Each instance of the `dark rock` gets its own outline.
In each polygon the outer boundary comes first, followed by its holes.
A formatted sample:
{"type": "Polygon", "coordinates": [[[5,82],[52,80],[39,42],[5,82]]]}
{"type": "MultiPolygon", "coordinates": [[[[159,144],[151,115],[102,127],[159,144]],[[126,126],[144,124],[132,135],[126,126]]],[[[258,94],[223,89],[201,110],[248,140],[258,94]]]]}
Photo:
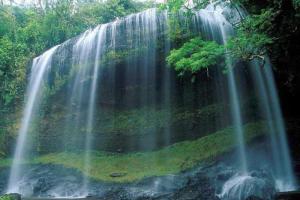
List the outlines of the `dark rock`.
{"type": "Polygon", "coordinates": [[[123,150],[119,148],[120,149],[117,149],[118,154],[119,153],[122,153],[123,151],[123,150]]]}
{"type": "Polygon", "coordinates": [[[218,181],[226,181],[227,180],[235,174],[232,173],[235,173],[231,170],[225,170],[223,171],[216,176],[218,177],[216,177],[218,181]]]}
{"type": "Polygon", "coordinates": [[[117,173],[112,173],[111,172],[110,177],[116,178],[119,177],[123,177],[127,175],[127,173],[119,173],[115,172],[117,173]]]}
{"type": "Polygon", "coordinates": [[[276,200],[299,200],[300,198],[300,191],[290,191],[292,192],[287,192],[277,193],[275,199],[276,200]]]}
{"type": "Polygon", "coordinates": [[[251,196],[246,199],[247,200],[265,200],[263,199],[255,196],[251,196]]]}
{"type": "MultiPolygon", "coordinates": [[[[175,175],[168,175],[157,177],[151,177],[129,183],[115,183],[99,181],[91,179],[89,183],[88,191],[84,191],[82,185],[84,179],[84,175],[80,171],[57,165],[33,165],[27,166],[26,171],[19,186],[21,194],[26,197],[36,197],[44,199],[65,197],[75,199],[89,194],[94,199],[109,200],[196,200],[200,199],[207,200],[227,200],[215,194],[222,194],[223,185],[237,175],[239,170],[235,168],[230,155],[221,158],[216,162],[205,164],[175,175]]],[[[239,184],[236,189],[247,193],[242,200],[268,200],[269,195],[273,195],[275,186],[272,176],[264,170],[255,168],[254,172],[249,173],[249,178],[239,184]]],[[[9,169],[0,168],[0,193],[5,192],[9,171],[9,169]]],[[[276,196],[278,200],[289,200],[300,199],[295,193],[281,193],[276,196]]],[[[110,175],[117,177],[125,174],[117,172],[110,175]]],[[[256,151],[258,146],[254,146],[256,151]]],[[[238,200],[236,198],[229,200],[238,200]]]]}

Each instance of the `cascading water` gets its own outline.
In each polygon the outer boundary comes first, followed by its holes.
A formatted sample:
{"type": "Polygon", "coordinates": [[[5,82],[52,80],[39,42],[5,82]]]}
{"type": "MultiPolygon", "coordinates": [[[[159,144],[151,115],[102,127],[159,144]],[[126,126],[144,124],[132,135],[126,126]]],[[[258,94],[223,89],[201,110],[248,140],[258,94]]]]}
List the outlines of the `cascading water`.
{"type": "Polygon", "coordinates": [[[31,124],[34,119],[35,115],[35,111],[38,111],[38,109],[42,95],[43,86],[44,82],[47,77],[47,73],[51,65],[52,57],[56,50],[58,46],[57,45],[40,56],[34,59],[33,62],[31,71],[29,84],[27,90],[25,102],[25,107],[23,113],[20,130],[19,129],[15,152],[9,179],[7,193],[21,192],[18,189],[18,185],[21,178],[22,168],[22,162],[26,160],[24,158],[26,155],[26,149],[28,133],[30,129],[31,124]]]}
{"type": "MultiPolygon", "coordinates": [[[[95,107],[96,94],[98,77],[99,69],[99,61],[102,55],[103,51],[104,42],[106,39],[106,33],[107,25],[101,25],[98,30],[96,29],[98,33],[97,34],[98,39],[97,44],[95,57],[95,61],[92,78],[91,88],[90,93],[88,110],[87,125],[87,133],[85,145],[85,149],[86,153],[85,158],[85,170],[89,176],[89,172],[91,163],[90,152],[92,148],[92,133],[94,117],[95,107]]],[[[88,191],[88,182],[87,178],[85,178],[84,185],[84,191],[88,191]]]]}
{"type": "Polygon", "coordinates": [[[277,94],[276,92],[275,85],[270,63],[267,57],[266,62],[263,68],[262,68],[260,63],[256,62],[251,62],[251,72],[254,78],[254,83],[256,83],[257,95],[260,100],[260,108],[267,119],[269,131],[271,132],[270,137],[272,156],[274,163],[274,171],[277,183],[278,188],[283,191],[287,191],[295,189],[296,182],[294,176],[291,164],[291,160],[287,143],[285,129],[281,112],[277,94]]]}
{"type": "MultiPolygon", "coordinates": [[[[243,127],[243,121],[241,112],[240,97],[238,91],[235,75],[233,70],[233,66],[231,58],[227,56],[226,59],[225,57],[228,70],[227,79],[228,77],[228,85],[232,122],[235,130],[236,138],[239,150],[238,149],[240,168],[242,173],[247,174],[248,171],[247,160],[245,143],[243,127]]],[[[229,37],[233,35],[234,31],[231,25],[224,17],[222,13],[223,11],[219,5],[210,4],[207,9],[202,11],[198,12],[197,16],[201,18],[205,22],[203,30],[204,34],[209,36],[209,38],[222,44],[225,44],[229,37]]]]}
{"type": "MultiPolygon", "coordinates": [[[[181,135],[177,141],[174,134],[177,130],[182,131],[182,126],[171,127],[173,107],[178,106],[173,102],[178,102],[183,108],[187,103],[193,109],[198,106],[203,107],[216,103],[228,105],[228,110],[224,109],[220,112],[221,119],[215,119],[209,122],[213,128],[208,128],[202,124],[200,137],[208,133],[230,125],[234,127],[238,156],[237,162],[240,176],[235,176],[224,185],[223,192],[220,197],[230,196],[227,191],[236,186],[244,183],[251,184],[257,180],[249,175],[251,168],[248,163],[247,148],[243,126],[247,121],[244,116],[243,104],[248,94],[241,80],[250,75],[253,83],[245,84],[250,88],[254,86],[258,98],[259,111],[267,122],[270,132],[271,154],[274,163],[272,172],[278,183],[279,190],[292,190],[295,183],[288,151],[283,122],[270,64],[261,69],[254,61],[250,67],[251,75],[240,72],[234,67],[230,58],[225,58],[229,64],[227,74],[223,74],[221,67],[217,66],[213,71],[214,83],[210,85],[204,82],[198,85],[202,91],[194,86],[194,90],[181,86],[181,82],[176,80],[176,74],[168,68],[164,58],[169,54],[172,44],[168,36],[169,25],[167,12],[150,9],[143,12],[131,15],[123,19],[119,19],[111,23],[98,26],[67,42],[59,47],[59,51],[69,46],[71,50],[64,55],[56,51],[56,46],[34,60],[23,119],[9,182],[9,192],[19,192],[17,182],[22,179],[20,164],[21,159],[25,156],[24,149],[28,131],[32,125],[33,112],[39,109],[39,102],[43,92],[43,82],[48,78],[47,69],[51,67],[52,55],[54,60],[63,58],[64,62],[55,62],[59,70],[70,68],[67,73],[67,82],[62,89],[61,105],[64,117],[59,136],[56,141],[62,140],[64,144],[54,150],[73,151],[83,155],[83,169],[85,176],[82,181],[80,190],[75,194],[57,192],[52,196],[81,196],[89,194],[90,184],[89,175],[93,167],[101,168],[101,166],[94,166],[91,157],[94,150],[105,149],[120,153],[124,151],[153,150],[189,138],[181,135]],[[122,137],[122,128],[116,123],[124,119],[117,116],[117,112],[126,111],[131,109],[142,110],[141,114],[146,124],[139,119],[131,123],[138,123],[136,132],[147,132],[135,137],[122,137]],[[165,124],[159,126],[159,119],[154,119],[155,123],[153,127],[148,126],[153,118],[153,110],[164,116],[165,124]],[[103,132],[113,130],[109,137],[103,132]],[[108,119],[108,113],[114,116],[108,119]],[[105,124],[99,123],[104,119],[105,124]],[[114,146],[113,150],[107,146],[114,146]]],[[[224,16],[224,9],[220,6],[213,5],[196,13],[193,19],[192,30],[202,35],[207,39],[223,44],[235,33],[232,26],[224,16]]],[[[242,187],[238,187],[233,190],[240,193],[242,187]]],[[[190,131],[195,131],[193,126],[190,131]]]]}
{"type": "MultiPolygon", "coordinates": [[[[258,62],[253,62],[251,68],[253,78],[255,81],[259,99],[259,103],[261,103],[261,112],[265,117],[270,131],[271,149],[272,154],[275,164],[273,173],[277,184],[276,186],[279,191],[295,190],[295,181],[288,150],[284,127],[277,95],[276,93],[273,75],[271,69],[270,64],[267,59],[263,70],[258,62]]],[[[239,100],[236,80],[232,64],[229,64],[229,68],[228,75],[229,89],[233,119],[239,150],[240,160],[242,172],[246,178],[249,171],[248,172],[246,147],[242,125],[242,112],[239,100]]],[[[224,10],[220,6],[214,7],[213,12],[214,20],[210,26],[216,26],[220,31],[221,37],[224,44],[233,34],[233,27],[225,18],[223,14],[224,10]]],[[[232,184],[232,180],[229,181],[230,187],[226,183],[223,189],[223,196],[221,195],[225,200],[224,193],[226,197],[226,192],[232,192],[237,185],[232,184]]],[[[243,181],[237,181],[236,184],[243,184],[243,181]]],[[[238,199],[243,199],[240,195],[238,199]]],[[[230,61],[226,63],[232,63],[230,61]]],[[[239,194],[242,191],[238,191],[239,194]]]]}
{"type": "MultiPolygon", "coordinates": [[[[90,153],[92,146],[92,133],[94,117],[95,107],[95,103],[97,86],[100,61],[103,51],[104,42],[106,39],[106,35],[107,25],[104,25],[97,27],[93,30],[88,30],[79,38],[74,47],[73,54],[73,66],[79,66],[79,72],[77,73],[74,85],[72,89],[71,101],[76,104],[77,108],[77,112],[80,112],[81,107],[83,103],[85,94],[89,96],[88,105],[88,110],[86,115],[86,119],[85,132],[86,130],[85,143],[84,169],[86,174],[83,183],[83,193],[87,194],[88,186],[88,177],[90,169],[91,161],[90,157],[90,153]],[[90,75],[92,80],[90,85],[86,86],[83,81],[90,75]],[[94,64],[92,68],[91,72],[89,72],[90,68],[89,60],[94,60],[94,64]],[[91,92],[88,94],[85,93],[85,87],[89,87],[86,89],[91,92]],[[95,48],[96,50],[95,54],[93,53],[95,48]]],[[[79,128],[78,124],[81,116],[77,115],[77,122],[75,125],[79,128]]]]}

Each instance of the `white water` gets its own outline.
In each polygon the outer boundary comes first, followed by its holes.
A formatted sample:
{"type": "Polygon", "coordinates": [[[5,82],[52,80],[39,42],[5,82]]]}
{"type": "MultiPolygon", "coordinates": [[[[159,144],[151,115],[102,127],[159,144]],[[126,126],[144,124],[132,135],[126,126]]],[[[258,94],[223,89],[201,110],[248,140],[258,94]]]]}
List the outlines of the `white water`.
{"type": "MultiPolygon", "coordinates": [[[[243,122],[241,112],[241,108],[238,90],[232,62],[230,57],[225,57],[228,70],[227,74],[230,105],[231,111],[232,121],[235,132],[236,137],[236,141],[238,148],[239,162],[240,166],[239,166],[242,173],[247,174],[248,172],[247,160],[245,143],[244,139],[243,122]]],[[[223,10],[220,6],[216,6],[216,7],[212,5],[207,8],[207,10],[201,10],[198,14],[205,22],[203,26],[204,33],[209,36],[213,40],[218,41],[223,44],[226,44],[226,41],[232,36],[234,32],[233,28],[225,18],[222,14],[223,10]]]]}
{"type": "Polygon", "coordinates": [[[266,62],[264,67],[262,68],[258,62],[252,62],[251,71],[253,75],[257,90],[257,95],[260,99],[262,112],[267,120],[270,133],[270,139],[272,155],[272,158],[274,162],[275,177],[277,185],[277,188],[281,191],[290,191],[295,190],[296,182],[294,174],[292,169],[290,156],[289,149],[287,144],[285,128],[281,112],[275,85],[274,79],[269,60],[266,57],[266,62]]]}
{"type": "Polygon", "coordinates": [[[27,90],[24,110],[20,129],[18,133],[18,137],[12,165],[9,179],[7,193],[18,193],[18,183],[22,177],[22,164],[25,160],[26,152],[25,153],[27,139],[31,124],[34,118],[34,112],[37,111],[42,95],[42,89],[44,81],[46,77],[47,71],[51,65],[52,57],[56,50],[58,46],[57,45],[40,56],[34,59],[33,62],[31,71],[30,80],[27,90]]]}
{"type": "MultiPolygon", "coordinates": [[[[107,96],[114,110],[117,103],[123,101],[127,103],[137,99],[139,107],[156,105],[157,98],[161,98],[165,109],[170,109],[172,80],[169,70],[162,70],[163,76],[161,83],[163,87],[161,92],[156,91],[158,73],[156,48],[160,32],[168,30],[167,13],[159,14],[154,8],[146,11],[128,16],[124,19],[96,27],[87,31],[77,38],[75,44],[72,44],[72,62],[71,66],[74,73],[74,79],[70,83],[70,92],[67,96],[69,110],[65,113],[68,118],[65,129],[66,132],[70,131],[69,127],[72,127],[73,139],[68,134],[65,143],[78,138],[86,138],[80,143],[84,148],[84,165],[85,177],[82,184],[82,191],[78,191],[78,196],[89,195],[89,181],[88,176],[91,169],[91,154],[94,144],[102,141],[93,142],[94,123],[96,116],[101,118],[101,111],[97,106],[99,96],[101,92],[99,81],[104,68],[110,68],[106,78],[109,85],[107,96]],[[126,89],[121,99],[116,93],[116,89],[120,80],[116,76],[115,60],[111,60],[108,64],[103,65],[102,60],[105,53],[118,50],[124,39],[131,50],[141,50],[144,57],[140,60],[137,53],[126,61],[124,72],[121,77],[128,86],[135,87],[142,87],[132,96],[126,89]]],[[[280,190],[284,191],[293,189],[295,184],[286,140],[284,127],[271,69],[268,64],[264,70],[252,70],[253,79],[258,83],[255,87],[260,97],[261,112],[265,113],[270,132],[276,134],[271,134],[272,154],[275,164],[272,170],[277,181],[277,186],[280,190]]],[[[24,111],[24,115],[18,141],[9,183],[9,192],[18,192],[16,183],[20,180],[22,171],[19,164],[24,155],[27,134],[33,118],[33,111],[39,108],[39,100],[42,93],[42,84],[46,76],[47,69],[51,64],[51,58],[57,47],[56,46],[35,60],[32,69],[32,74],[28,88],[28,97],[24,111]]],[[[242,177],[247,177],[249,169],[248,165],[247,148],[244,139],[243,121],[241,105],[242,100],[241,95],[243,87],[239,85],[237,78],[242,75],[235,71],[231,58],[225,58],[229,64],[226,76],[227,80],[216,80],[227,86],[225,91],[221,91],[229,96],[218,97],[225,102],[229,102],[230,106],[231,124],[234,128],[238,155],[237,162],[242,177]]],[[[234,32],[232,25],[224,17],[222,8],[213,6],[201,11],[197,14],[193,24],[204,36],[224,44],[234,32]]],[[[156,133],[158,128],[154,128],[151,133],[154,136],[147,140],[141,136],[138,149],[156,148],[157,143],[156,133]]],[[[171,133],[170,126],[166,126],[164,130],[164,144],[170,144],[171,133]]],[[[171,45],[168,39],[164,37],[164,56],[168,54],[171,45]]],[[[243,178],[237,178],[234,183],[242,183],[243,178]]],[[[167,117],[171,121],[170,113],[167,117]]],[[[224,194],[228,187],[224,187],[224,194]]],[[[140,127],[142,132],[144,127],[140,127]]],[[[55,194],[60,196],[65,194],[55,194]]]]}
{"type": "Polygon", "coordinates": [[[274,187],[273,189],[272,186],[272,182],[270,182],[266,179],[255,177],[248,175],[238,175],[233,177],[225,183],[223,187],[222,192],[219,196],[222,200],[244,200],[248,198],[249,197],[253,196],[266,200],[272,200],[275,193],[274,187]]]}
{"type": "MultiPolygon", "coordinates": [[[[100,59],[102,55],[103,51],[104,43],[106,41],[106,37],[107,25],[101,25],[97,31],[97,35],[98,39],[96,49],[95,62],[93,71],[92,82],[90,93],[88,110],[87,125],[87,132],[85,146],[85,171],[87,176],[88,174],[89,176],[91,164],[91,157],[90,155],[92,147],[92,132],[94,119],[95,105],[97,86],[99,69],[100,65],[100,59]]],[[[87,193],[89,184],[89,181],[86,175],[84,181],[83,186],[85,193],[87,193]]]]}
{"type": "MultiPolygon", "coordinates": [[[[253,62],[251,67],[252,75],[255,81],[257,90],[258,90],[259,103],[261,103],[261,112],[265,115],[270,132],[270,136],[272,156],[275,164],[273,168],[274,177],[276,181],[276,186],[279,191],[290,191],[295,189],[296,182],[294,176],[288,147],[286,138],[286,134],[275,85],[272,71],[268,57],[263,69],[257,62],[253,62]]],[[[239,147],[239,158],[241,165],[241,172],[244,174],[248,174],[247,158],[246,147],[242,125],[241,107],[239,101],[237,85],[233,69],[232,62],[226,62],[231,64],[229,66],[228,76],[229,86],[234,127],[236,128],[236,133],[237,143],[239,147]]],[[[233,34],[233,29],[229,23],[226,20],[222,14],[223,10],[221,7],[217,6],[213,12],[215,17],[214,24],[215,22],[220,29],[224,44],[233,34]]],[[[228,188],[224,188],[225,192],[228,188]]]]}

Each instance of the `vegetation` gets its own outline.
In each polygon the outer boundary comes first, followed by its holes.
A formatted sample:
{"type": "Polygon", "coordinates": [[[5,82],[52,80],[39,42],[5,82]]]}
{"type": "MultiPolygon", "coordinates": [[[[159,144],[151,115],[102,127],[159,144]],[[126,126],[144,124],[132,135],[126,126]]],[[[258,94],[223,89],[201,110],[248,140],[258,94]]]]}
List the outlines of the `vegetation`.
{"type": "MultiPolygon", "coordinates": [[[[235,146],[234,132],[232,127],[230,127],[201,138],[197,140],[191,141],[180,142],[157,151],[140,153],[118,154],[113,154],[102,152],[92,152],[92,163],[90,171],[88,175],[95,179],[99,180],[117,182],[128,182],[138,180],[146,177],[159,176],[178,173],[187,169],[194,167],[198,164],[205,161],[214,161],[221,155],[232,150],[235,146]],[[114,173],[120,173],[125,175],[121,177],[110,177],[114,173]]],[[[84,170],[84,153],[81,154],[77,153],[64,152],[62,153],[55,153],[42,156],[28,162],[29,164],[33,164],[37,163],[42,164],[57,164],[69,168],[74,168],[86,173],[84,170]]],[[[266,127],[264,122],[248,123],[244,127],[246,135],[246,141],[249,142],[258,137],[266,133],[266,127]]],[[[0,160],[0,166],[5,166],[9,165],[9,161],[5,160],[0,160]]]]}
{"type": "Polygon", "coordinates": [[[51,1],[51,3],[46,2],[36,7],[19,7],[0,4],[0,80],[0,106],[5,105],[10,105],[15,102],[19,102],[23,100],[24,86],[26,75],[26,68],[31,59],[51,47],[79,34],[88,28],[103,23],[109,22],[115,19],[146,8],[152,3],[145,3],[135,2],[131,0],[109,0],[104,3],[94,0],[90,1],[64,0],[58,1],[51,1]]]}
{"type": "Polygon", "coordinates": [[[18,200],[22,198],[18,195],[16,194],[15,194],[6,194],[2,196],[0,196],[0,200],[18,200]]]}
{"type": "MultiPolygon", "coordinates": [[[[101,109],[101,116],[95,119],[95,127],[93,132],[103,135],[124,134],[127,136],[145,135],[153,130],[161,129],[167,126],[172,126],[188,122],[192,123],[193,119],[198,124],[202,124],[209,127],[209,121],[220,120],[220,116],[223,110],[226,106],[224,104],[212,104],[199,108],[190,108],[178,106],[173,106],[170,108],[165,108],[159,109],[152,107],[144,107],[136,109],[117,110],[101,109]]],[[[52,112],[45,116],[41,123],[41,127],[51,127],[51,129],[45,129],[41,135],[50,136],[54,133],[60,132],[60,130],[65,128],[65,111],[62,104],[62,106],[55,105],[58,107],[52,112]]],[[[71,115],[84,115],[84,111],[77,111],[70,114],[71,115]]],[[[83,136],[86,130],[82,130],[82,134],[83,136]]],[[[74,133],[69,130],[68,132],[74,133]]]]}
{"type": "MultiPolygon", "coordinates": [[[[26,68],[32,58],[40,54],[47,49],[72,37],[77,35],[87,29],[101,23],[105,23],[143,9],[152,4],[134,2],[130,0],[109,0],[102,3],[96,0],[60,0],[50,4],[40,5],[33,7],[18,7],[7,5],[0,5],[0,137],[0,157],[6,156],[11,136],[6,133],[17,133],[18,125],[16,119],[19,114],[16,106],[22,103],[26,79],[26,68]]],[[[172,29],[170,36],[176,47],[167,59],[168,63],[178,71],[180,75],[189,74],[193,76],[200,71],[206,70],[220,62],[226,54],[238,60],[249,61],[256,59],[261,60],[263,66],[266,53],[271,53],[271,57],[287,66],[287,62],[281,60],[290,60],[287,56],[292,50],[299,38],[299,21],[300,0],[268,0],[255,2],[248,0],[231,0],[229,6],[239,7],[243,4],[249,11],[249,15],[237,24],[232,24],[236,30],[236,35],[225,44],[219,44],[188,32],[188,20],[181,24],[176,18],[178,10],[184,7],[188,18],[193,16],[193,10],[203,8],[210,0],[204,0],[194,1],[196,6],[192,8],[182,0],[170,0],[163,7],[170,11],[170,25],[172,29]]],[[[98,180],[122,182],[137,180],[146,177],[163,175],[175,173],[194,167],[201,162],[213,160],[220,155],[233,149],[235,143],[231,128],[227,128],[196,140],[181,142],[154,152],[150,152],[123,154],[113,154],[102,152],[92,152],[93,167],[88,175],[98,180]],[[111,177],[112,172],[126,174],[122,177],[111,177]]],[[[163,110],[158,112],[152,110],[140,111],[133,110],[116,115],[114,119],[102,126],[104,132],[125,132],[131,134],[137,125],[146,129],[157,126],[162,127],[169,114],[163,110]],[[128,125],[128,118],[135,122],[128,125]]],[[[45,155],[27,162],[46,164],[57,164],[84,171],[84,154],[65,152],[45,155]]],[[[175,113],[174,123],[195,117],[208,119],[205,115],[210,115],[214,117],[218,110],[214,105],[205,110],[196,110],[195,112],[175,113]]],[[[266,132],[263,122],[245,124],[246,139],[247,143],[266,132]]],[[[112,59],[119,61],[131,53],[135,54],[137,50],[126,52],[108,52],[103,61],[112,59]]],[[[10,166],[10,160],[0,159],[0,166],[10,166]]],[[[54,119],[49,114],[50,122],[55,124],[55,120],[63,122],[62,118],[54,119]]],[[[57,85],[63,84],[65,80],[61,80],[57,85]]]]}
{"type": "Polygon", "coordinates": [[[193,74],[200,70],[204,69],[208,70],[208,66],[217,64],[219,60],[220,55],[224,54],[224,48],[220,45],[213,41],[205,41],[198,37],[192,39],[184,44],[182,47],[176,50],[172,50],[170,55],[167,59],[168,63],[175,66],[175,70],[180,71],[181,76],[185,72],[189,72],[193,74]]]}
{"type": "MultiPolygon", "coordinates": [[[[179,73],[181,76],[184,71],[190,71],[194,74],[199,71],[204,70],[208,70],[209,67],[215,65],[217,60],[227,55],[238,60],[247,61],[255,60],[261,61],[263,67],[265,60],[265,56],[273,50],[275,41],[279,40],[283,40],[283,38],[277,38],[273,36],[276,31],[275,23],[279,16],[283,12],[284,4],[287,4],[281,0],[274,0],[267,3],[262,7],[258,4],[254,4],[247,0],[239,1],[241,0],[231,0],[228,6],[234,7],[238,10],[238,7],[245,5],[249,7],[252,6],[250,10],[253,13],[247,16],[243,16],[240,11],[238,11],[241,20],[238,24],[232,24],[236,31],[236,35],[227,41],[226,45],[220,44],[215,44],[197,37],[185,42],[178,50],[173,50],[167,60],[179,73]],[[196,55],[211,55],[209,56],[197,57],[196,55]]],[[[190,7],[183,3],[186,1],[178,0],[168,1],[167,8],[172,12],[178,12],[178,10],[183,8],[190,10],[194,10],[205,7],[208,1],[196,1],[195,7],[190,7]]],[[[293,1],[294,9],[299,9],[299,2],[297,1],[293,1]]],[[[297,23],[292,25],[297,29],[297,23]]],[[[283,35],[289,35],[292,33],[286,33],[283,35]]],[[[298,14],[294,14],[294,18],[298,14]]],[[[180,32],[177,29],[176,32],[180,32]]]]}
{"type": "MultiPolygon", "coordinates": [[[[61,0],[57,1],[39,1],[44,3],[33,6],[25,7],[0,3],[0,120],[0,157],[6,155],[10,139],[16,135],[17,123],[20,117],[20,107],[23,103],[28,65],[35,56],[39,55],[47,49],[79,34],[88,28],[102,23],[106,23],[134,12],[137,12],[151,6],[151,2],[143,3],[130,0],[109,0],[102,3],[97,0],[61,0]]],[[[56,88],[62,85],[67,80],[63,76],[55,79],[56,88]]],[[[48,88],[50,94],[55,93],[54,88],[48,88]]]]}
{"type": "MultiPolygon", "coordinates": [[[[1,23],[0,30],[0,106],[9,106],[13,109],[15,104],[23,100],[24,90],[26,79],[26,70],[27,66],[33,57],[38,55],[47,49],[72,37],[97,24],[108,22],[134,12],[136,12],[154,5],[151,1],[145,3],[135,2],[131,0],[110,0],[103,3],[96,0],[83,1],[75,0],[46,1],[31,7],[20,7],[0,4],[0,19],[1,23]]],[[[293,37],[299,29],[298,24],[297,15],[299,18],[299,0],[273,0],[261,3],[257,3],[246,0],[231,0],[228,6],[232,6],[236,7],[244,5],[249,10],[250,15],[246,17],[238,24],[234,24],[237,30],[236,36],[228,41],[228,45],[223,47],[212,42],[205,41],[188,32],[188,19],[182,24],[178,23],[176,12],[183,7],[187,10],[187,16],[192,16],[192,11],[205,7],[211,1],[207,0],[202,0],[194,1],[194,8],[190,5],[184,4],[184,0],[171,0],[161,6],[169,10],[171,27],[172,27],[171,35],[179,44],[178,51],[174,50],[168,59],[169,63],[182,75],[185,72],[190,72],[194,75],[197,71],[206,70],[211,66],[215,65],[216,58],[222,57],[221,52],[225,53],[223,49],[234,58],[248,61],[259,58],[262,62],[266,53],[271,53],[278,57],[283,53],[278,51],[278,45],[287,46],[288,38],[293,37]],[[276,24],[287,29],[286,33],[281,32],[279,37],[276,24]],[[295,11],[288,14],[286,10],[290,3],[295,11]],[[188,46],[193,46],[193,49],[188,49],[188,46]],[[283,22],[278,22],[280,17],[283,22]],[[205,55],[210,55],[208,59],[205,55]],[[184,41],[184,44],[178,41],[184,41]]],[[[289,47],[284,47],[284,50],[289,47]]]]}

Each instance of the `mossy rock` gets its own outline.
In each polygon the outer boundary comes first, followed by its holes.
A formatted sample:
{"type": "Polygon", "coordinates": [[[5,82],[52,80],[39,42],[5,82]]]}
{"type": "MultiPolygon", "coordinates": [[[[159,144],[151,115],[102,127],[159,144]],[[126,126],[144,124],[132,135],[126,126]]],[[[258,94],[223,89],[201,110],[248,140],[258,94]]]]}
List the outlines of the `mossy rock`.
{"type": "Polygon", "coordinates": [[[0,196],[0,200],[21,200],[21,195],[16,193],[11,193],[13,194],[6,194],[2,196],[0,196]]]}
{"type": "MultiPolygon", "coordinates": [[[[220,157],[220,156],[230,152],[236,147],[234,129],[235,128],[229,127],[196,140],[180,142],[156,151],[147,152],[125,153],[127,154],[102,152],[91,152],[91,165],[87,173],[84,161],[85,152],[69,152],[53,153],[37,157],[34,159],[29,161],[25,164],[49,164],[62,165],[67,168],[77,169],[93,179],[108,182],[128,182],[137,181],[147,177],[160,176],[171,174],[176,174],[191,169],[204,162],[205,163],[214,161],[220,157]],[[112,176],[110,175],[116,173],[124,175],[125,176],[112,176]]],[[[268,132],[264,122],[257,122],[244,125],[245,137],[246,142],[248,143],[268,132]]],[[[7,166],[10,162],[2,160],[0,166],[7,166]]]]}
{"type": "MultiPolygon", "coordinates": [[[[117,152],[122,152],[147,151],[157,150],[167,145],[191,139],[199,138],[223,128],[228,124],[218,125],[210,122],[220,121],[222,116],[223,110],[225,106],[222,104],[213,104],[197,109],[188,109],[183,107],[163,108],[144,107],[139,109],[117,110],[102,109],[101,116],[96,117],[92,134],[94,141],[100,141],[93,145],[94,150],[117,152]],[[150,141],[155,139],[156,143],[142,149],[139,146],[139,142],[145,138],[150,141]],[[168,143],[164,141],[166,137],[166,131],[171,132],[170,139],[168,143]]],[[[39,123],[40,130],[38,134],[39,140],[39,151],[43,153],[48,153],[54,150],[74,150],[71,148],[83,149],[84,145],[83,141],[87,131],[83,128],[79,129],[73,126],[65,127],[67,118],[72,116],[65,116],[63,109],[57,107],[39,123]]],[[[86,120],[78,121],[78,127],[85,127],[86,120]]],[[[74,117],[80,115],[85,116],[87,113],[73,113],[74,117]]]]}

